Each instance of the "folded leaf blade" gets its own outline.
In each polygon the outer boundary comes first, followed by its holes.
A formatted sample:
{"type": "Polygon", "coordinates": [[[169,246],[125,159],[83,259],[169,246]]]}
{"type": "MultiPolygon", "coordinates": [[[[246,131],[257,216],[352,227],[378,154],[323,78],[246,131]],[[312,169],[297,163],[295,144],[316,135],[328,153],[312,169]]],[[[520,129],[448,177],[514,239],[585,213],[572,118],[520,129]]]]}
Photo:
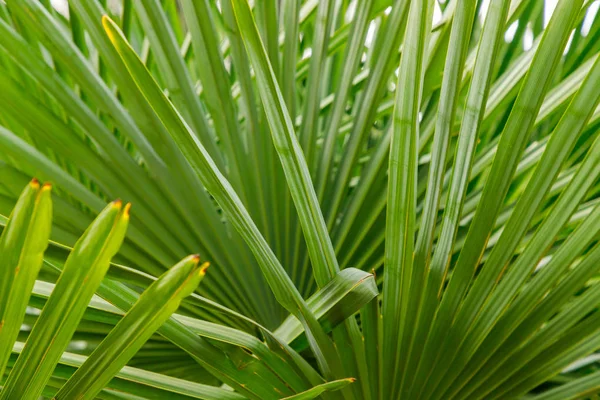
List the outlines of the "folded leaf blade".
{"type": "Polygon", "coordinates": [[[0,304],[0,377],[4,375],[4,370],[12,349],[12,344],[16,339],[23,321],[30,294],[41,266],[44,252],[48,244],[51,226],[52,214],[52,204],[50,195],[51,185],[40,186],[37,180],[33,180],[25,189],[16,206],[0,239],[0,304]]]}
{"type": "Polygon", "coordinates": [[[145,291],[134,305],[95,350],[86,361],[67,382],[56,395],[55,399],[93,399],[102,389],[135,354],[150,337],[171,315],[179,306],[183,298],[188,296],[197,286],[204,277],[208,263],[198,267],[199,256],[190,256],[183,260],[168,271],[145,291]]]}
{"type": "Polygon", "coordinates": [[[62,354],[66,348],[91,298],[107,271],[110,260],[118,250],[124,238],[129,218],[129,204],[122,208],[122,202],[118,200],[107,206],[76,244],[56,285],[56,289],[46,304],[31,332],[24,349],[12,370],[1,394],[0,399],[5,400],[16,398],[37,398],[42,392],[62,354]]]}

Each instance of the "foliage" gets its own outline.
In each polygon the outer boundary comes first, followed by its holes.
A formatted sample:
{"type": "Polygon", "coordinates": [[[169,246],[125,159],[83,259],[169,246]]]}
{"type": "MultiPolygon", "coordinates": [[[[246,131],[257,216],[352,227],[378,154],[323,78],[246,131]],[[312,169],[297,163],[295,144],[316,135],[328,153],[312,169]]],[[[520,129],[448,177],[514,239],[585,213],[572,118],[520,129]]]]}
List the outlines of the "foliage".
{"type": "Polygon", "coordinates": [[[559,0],[549,20],[544,0],[439,1],[435,0],[219,0],[69,0],[64,11],[45,0],[0,0],[0,399],[187,399],[411,399],[580,398],[600,392],[597,351],[600,347],[599,233],[600,229],[600,20],[598,0],[559,0]]]}

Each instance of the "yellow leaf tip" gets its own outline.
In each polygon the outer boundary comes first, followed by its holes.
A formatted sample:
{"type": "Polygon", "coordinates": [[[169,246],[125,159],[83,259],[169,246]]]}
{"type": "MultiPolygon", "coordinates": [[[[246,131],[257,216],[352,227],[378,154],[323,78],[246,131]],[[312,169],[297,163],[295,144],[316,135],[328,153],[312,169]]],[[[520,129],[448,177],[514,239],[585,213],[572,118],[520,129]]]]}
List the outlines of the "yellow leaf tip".
{"type": "Polygon", "coordinates": [[[355,378],[351,377],[353,378],[348,378],[348,380],[351,384],[352,383],[356,381],[356,378],[355,378]]]}
{"type": "Polygon", "coordinates": [[[47,182],[43,184],[42,187],[41,191],[44,192],[50,192],[52,189],[52,184],[48,182],[47,182]]]}
{"type": "Polygon", "coordinates": [[[120,209],[122,206],[122,201],[121,199],[117,199],[115,200],[111,203],[114,208],[120,209]]]}
{"type": "Polygon", "coordinates": [[[129,217],[130,215],[131,203],[127,203],[124,208],[123,213],[124,217],[129,217]]]}
{"type": "Polygon", "coordinates": [[[102,25],[110,40],[113,41],[114,35],[114,28],[112,25],[114,24],[107,14],[101,16],[102,25]]]}
{"type": "Polygon", "coordinates": [[[199,273],[201,275],[205,275],[207,270],[210,266],[210,264],[209,262],[205,262],[200,266],[199,273]]]}
{"type": "Polygon", "coordinates": [[[40,186],[39,180],[37,178],[33,178],[30,183],[31,187],[35,189],[38,189],[40,186]]]}

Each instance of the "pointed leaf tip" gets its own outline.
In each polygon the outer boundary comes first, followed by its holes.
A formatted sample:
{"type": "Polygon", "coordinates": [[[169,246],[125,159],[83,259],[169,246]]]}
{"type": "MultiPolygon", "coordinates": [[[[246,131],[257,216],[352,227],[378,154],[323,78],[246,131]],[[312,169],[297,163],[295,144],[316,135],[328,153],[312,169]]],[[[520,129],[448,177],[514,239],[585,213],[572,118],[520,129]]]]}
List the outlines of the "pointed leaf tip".
{"type": "Polygon", "coordinates": [[[103,26],[105,29],[106,30],[110,28],[110,23],[111,21],[109,16],[105,14],[103,15],[102,15],[101,19],[103,26]]]}
{"type": "Polygon", "coordinates": [[[210,266],[210,263],[208,262],[206,262],[201,265],[199,272],[200,275],[205,275],[207,270],[210,266]]]}
{"type": "Polygon", "coordinates": [[[109,38],[110,41],[114,43],[115,41],[115,36],[118,34],[119,30],[118,26],[115,23],[108,15],[103,15],[101,21],[102,19],[102,23],[104,30],[109,38]]]}

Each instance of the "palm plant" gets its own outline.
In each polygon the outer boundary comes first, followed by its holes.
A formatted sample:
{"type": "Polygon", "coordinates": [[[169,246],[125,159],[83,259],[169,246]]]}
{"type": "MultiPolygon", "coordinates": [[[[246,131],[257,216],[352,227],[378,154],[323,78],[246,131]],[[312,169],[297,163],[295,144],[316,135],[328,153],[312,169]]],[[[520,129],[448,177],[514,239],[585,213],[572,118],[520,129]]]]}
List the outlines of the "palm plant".
{"type": "Polygon", "coordinates": [[[139,0],[69,0],[64,11],[48,0],[0,0],[0,306],[0,400],[49,398],[64,399],[489,399],[504,398],[567,399],[593,396],[600,388],[600,326],[598,269],[600,265],[600,56],[600,1],[559,0],[551,16],[544,0],[284,0],[139,0]]]}

